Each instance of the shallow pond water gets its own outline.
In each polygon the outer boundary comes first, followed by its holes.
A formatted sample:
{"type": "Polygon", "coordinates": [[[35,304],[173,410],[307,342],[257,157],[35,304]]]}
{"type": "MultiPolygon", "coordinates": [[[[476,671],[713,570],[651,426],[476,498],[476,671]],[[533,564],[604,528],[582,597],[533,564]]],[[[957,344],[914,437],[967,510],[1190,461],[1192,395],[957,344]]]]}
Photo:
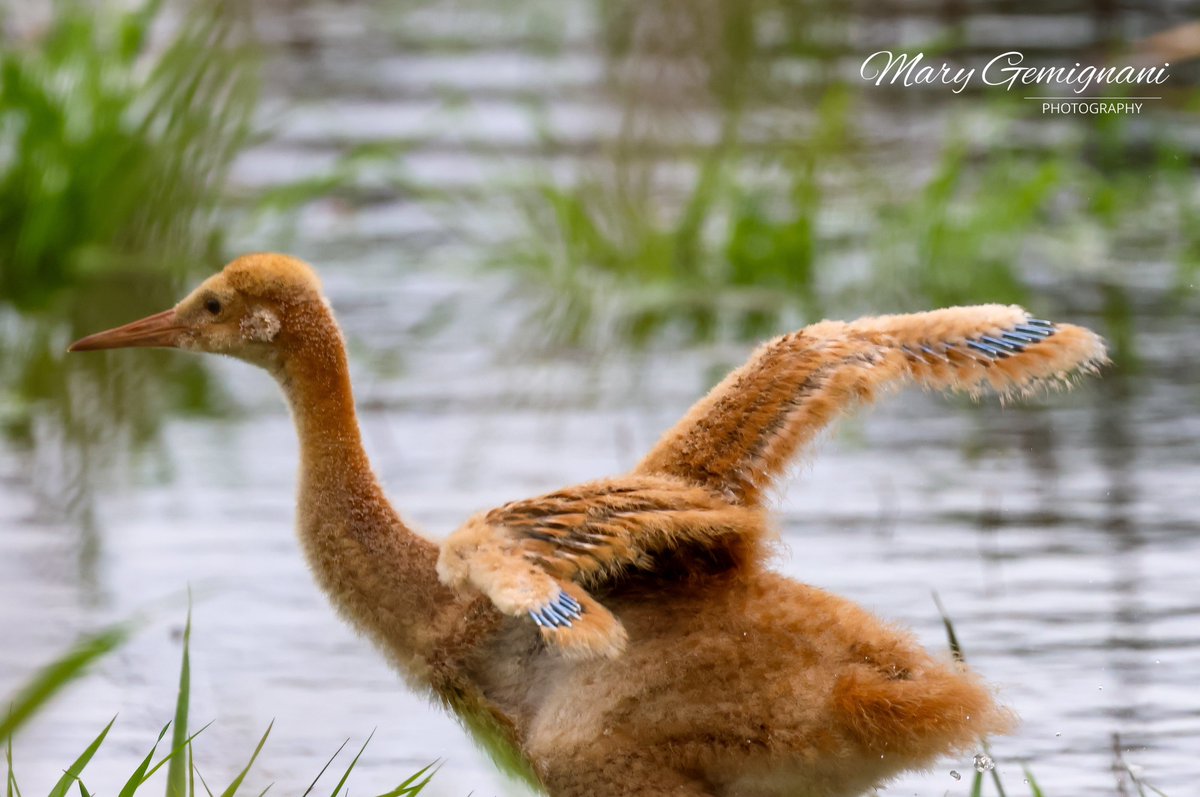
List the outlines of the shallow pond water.
{"type": "MultiPolygon", "coordinates": [[[[1075,392],[1008,407],[907,394],[851,421],[802,464],[779,497],[782,572],[850,597],[915,631],[930,648],[946,649],[933,590],[953,617],[967,656],[1022,718],[1021,727],[991,751],[1011,793],[1021,794],[1021,766],[1028,763],[1047,795],[1113,793],[1112,734],[1151,783],[1178,797],[1200,780],[1200,622],[1199,395],[1195,316],[1134,315],[1143,366],[1132,378],[1088,380],[1075,392]]],[[[299,794],[342,740],[376,736],[357,768],[354,791],[382,790],[433,760],[445,761],[429,794],[523,794],[500,777],[449,717],[409,694],[373,650],[338,621],[308,575],[292,532],[296,449],[289,418],[267,376],[224,360],[210,365],[235,412],[166,418],[154,445],[115,444],[83,477],[47,414],[27,442],[0,442],[0,696],[85,630],[149,609],[149,627],[21,733],[14,753],[25,794],[38,794],[114,713],[119,715],[108,746],[89,768],[92,792],[113,794],[170,714],[176,683],[184,588],[195,591],[192,724],[217,720],[196,750],[210,785],[232,777],[272,718],[276,726],[251,783],[299,794]]],[[[289,231],[247,235],[246,246],[285,244],[318,263],[349,338],[364,435],[388,493],[407,518],[433,536],[445,535],[474,510],[625,469],[749,346],[730,345],[589,356],[518,345],[538,336],[509,280],[459,269],[482,243],[453,237],[464,225],[408,196],[385,192],[352,210],[332,201],[305,208],[289,231]]],[[[406,176],[455,190],[493,183],[533,162],[556,169],[537,149],[539,122],[524,103],[527,92],[551,101],[550,126],[585,159],[618,119],[592,92],[605,71],[598,54],[582,46],[546,54],[524,45],[526,32],[475,25],[478,48],[467,53],[411,45],[462,31],[464,21],[428,3],[398,30],[379,32],[360,7],[307,4],[294,16],[266,13],[262,35],[291,49],[272,69],[267,106],[279,135],[238,164],[238,179],[245,188],[282,182],[326,169],[347,144],[412,139],[421,142],[405,159],[406,176]]],[[[973,763],[970,753],[888,786],[888,794],[966,795],[973,763]]],[[[589,15],[554,15],[568,44],[589,36],[589,15]]],[[[1054,30],[1086,41],[1091,18],[1061,14],[1054,30]]],[[[897,110],[918,139],[931,123],[918,107],[897,110]]],[[[115,379],[141,351],[101,355],[115,379]]],[[[72,411],[94,417],[103,410],[76,386],[72,411]]],[[[1007,36],[1003,15],[976,24],[982,38],[1007,36]]],[[[470,218],[466,226],[485,235],[495,220],[470,218]]],[[[1069,319],[1107,330],[1102,320],[1082,315],[1069,319]]],[[[907,23],[935,25],[933,12],[907,23]]],[[[1020,31],[1046,29],[1025,19],[1020,31]]]]}

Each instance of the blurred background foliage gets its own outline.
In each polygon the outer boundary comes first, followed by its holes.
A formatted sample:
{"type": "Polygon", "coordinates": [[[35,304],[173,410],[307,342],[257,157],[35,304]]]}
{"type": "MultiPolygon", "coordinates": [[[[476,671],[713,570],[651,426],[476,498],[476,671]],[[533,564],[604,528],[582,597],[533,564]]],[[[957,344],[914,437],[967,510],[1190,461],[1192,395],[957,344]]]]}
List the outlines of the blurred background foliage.
{"type": "Polygon", "coordinates": [[[70,0],[57,0],[48,26],[35,40],[6,46],[0,66],[4,101],[0,113],[6,155],[0,180],[1,290],[7,302],[22,310],[41,309],[66,288],[97,274],[138,271],[159,275],[184,272],[207,260],[221,257],[221,242],[215,218],[232,160],[247,142],[256,94],[256,74],[241,15],[222,5],[195,11],[160,50],[147,54],[148,33],[162,12],[162,0],[151,0],[131,10],[105,12],[102,6],[70,0]]]}
{"type": "MultiPolygon", "coordinates": [[[[599,72],[579,89],[599,111],[571,125],[556,121],[571,92],[497,89],[538,131],[507,178],[453,179],[408,168],[411,154],[430,140],[345,127],[326,137],[335,154],[301,175],[273,166],[271,180],[245,179],[244,166],[273,142],[294,143],[286,98],[337,92],[339,83],[317,59],[308,73],[275,79],[282,89],[269,104],[260,99],[263,67],[281,52],[243,4],[215,0],[88,3],[57,0],[34,12],[8,4],[0,74],[0,422],[17,440],[59,439],[86,453],[113,435],[151,440],[165,410],[210,411],[223,405],[202,366],[185,357],[62,357],[70,338],[170,305],[191,277],[217,266],[246,244],[302,249],[304,209],[317,203],[351,219],[391,202],[435,217],[458,246],[450,254],[409,246],[394,258],[499,268],[536,300],[528,337],[560,346],[615,347],[758,338],[826,316],[988,301],[1021,302],[1043,315],[1099,314],[1123,369],[1134,369],[1139,345],[1131,312],[1192,313],[1200,251],[1194,143],[1179,122],[1199,106],[1194,65],[1200,34],[1185,25],[1170,38],[1141,36],[1098,3],[1077,13],[1094,34],[1068,48],[1049,41],[1024,49],[1032,59],[1175,60],[1171,81],[1142,115],[1043,117],[1036,104],[995,91],[875,87],[856,75],[862,53],[889,46],[967,62],[1003,43],[980,41],[972,15],[954,3],[922,10],[937,23],[895,35],[886,26],[907,20],[904,7],[870,11],[825,0],[663,0],[554,4],[531,0],[506,25],[479,35],[554,64],[583,46],[599,55],[599,72]],[[898,118],[909,120],[916,133],[893,129],[898,118]]],[[[480,11],[470,0],[393,0],[374,15],[399,52],[470,51],[469,26],[421,26],[422,21],[480,11]]],[[[495,98],[485,88],[430,88],[422,94],[431,117],[447,116],[495,98]]],[[[484,131],[456,133],[448,143],[467,155],[512,153],[484,131]]],[[[291,59],[305,61],[306,35],[294,29],[284,37],[291,59]]],[[[290,2],[264,16],[303,19],[309,3],[290,2]]]]}
{"type": "MultiPolygon", "coordinates": [[[[1195,159],[1179,120],[1199,107],[1193,69],[1184,63],[1200,44],[1194,25],[1170,52],[1156,52],[1156,40],[1129,41],[1097,19],[1098,40],[1085,47],[1025,53],[1058,62],[1074,54],[1103,64],[1178,59],[1161,105],[1147,100],[1144,115],[1041,116],[1040,104],[995,91],[951,95],[948,88],[876,87],[858,79],[857,60],[876,49],[863,42],[866,11],[851,4],[710,0],[700,5],[666,1],[606,4],[607,89],[622,112],[618,136],[582,179],[539,183],[523,203],[528,231],[499,262],[530,268],[553,288],[548,308],[556,330],[576,343],[598,326],[639,342],[670,326],[688,338],[753,337],[824,315],[993,301],[1026,303],[1048,314],[1083,297],[1124,292],[1124,271],[1134,264],[1169,263],[1174,273],[1160,283],[1172,294],[1155,299],[1178,310],[1178,289],[1190,292],[1194,310],[1197,252],[1195,159]],[[927,128],[934,148],[925,163],[896,162],[878,106],[927,106],[930,119],[913,112],[914,127],[927,128]]],[[[967,34],[970,15],[956,4],[944,4],[938,33],[905,44],[904,51],[952,61],[995,55],[967,34]]],[[[1127,368],[1135,363],[1136,339],[1117,332],[1115,358],[1127,368]]],[[[1109,299],[1100,308],[1116,328],[1129,325],[1119,300],[1109,299]]],[[[904,5],[879,11],[903,21],[904,5]]],[[[879,47],[902,49],[881,37],[879,47]]]]}
{"type": "MultiPolygon", "coordinates": [[[[194,362],[157,353],[138,362],[65,357],[65,344],[88,331],[113,325],[173,304],[188,275],[223,258],[220,214],[232,162],[250,140],[258,86],[257,51],[251,44],[247,15],[234,4],[207,3],[195,6],[153,47],[150,33],[165,15],[161,0],[123,7],[70,0],[54,0],[37,30],[23,37],[8,29],[0,56],[0,323],[0,417],[9,435],[31,443],[35,437],[67,444],[71,455],[59,458],[57,466],[79,472],[63,482],[81,486],[73,498],[83,495],[106,442],[115,438],[150,439],[165,407],[198,410],[213,406],[214,394],[205,371],[194,362]]],[[[74,507],[87,518],[84,502],[74,507]]]]}

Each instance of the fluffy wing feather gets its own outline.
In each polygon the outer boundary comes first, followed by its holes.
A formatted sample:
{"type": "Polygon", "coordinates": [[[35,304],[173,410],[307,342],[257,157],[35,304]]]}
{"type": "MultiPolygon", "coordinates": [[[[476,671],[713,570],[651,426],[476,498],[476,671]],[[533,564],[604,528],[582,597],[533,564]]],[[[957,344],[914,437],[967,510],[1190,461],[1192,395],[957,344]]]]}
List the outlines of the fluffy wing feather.
{"type": "Polygon", "coordinates": [[[766,527],[761,511],[731,505],[707,490],[665,477],[637,477],[593,482],[532,499],[511,503],[474,517],[443,544],[438,563],[439,577],[452,586],[471,585],[488,595],[499,610],[513,616],[529,616],[547,642],[574,657],[615,656],[624,648],[625,634],[622,624],[587,591],[606,589],[624,575],[641,569],[659,578],[680,578],[696,572],[728,568],[758,554],[766,527]]]}
{"type": "Polygon", "coordinates": [[[959,391],[977,395],[990,390],[1004,397],[1026,395],[1046,386],[1068,386],[1074,373],[1093,372],[1107,360],[1102,340],[1086,328],[1031,319],[1020,306],[984,305],[866,318],[851,322],[825,321],[768,342],[691,409],[680,423],[666,434],[636,468],[634,473],[671,475],[715,491],[742,505],[760,505],[763,490],[785,469],[797,452],[847,409],[874,399],[881,390],[910,382],[929,389],[959,391]]]}

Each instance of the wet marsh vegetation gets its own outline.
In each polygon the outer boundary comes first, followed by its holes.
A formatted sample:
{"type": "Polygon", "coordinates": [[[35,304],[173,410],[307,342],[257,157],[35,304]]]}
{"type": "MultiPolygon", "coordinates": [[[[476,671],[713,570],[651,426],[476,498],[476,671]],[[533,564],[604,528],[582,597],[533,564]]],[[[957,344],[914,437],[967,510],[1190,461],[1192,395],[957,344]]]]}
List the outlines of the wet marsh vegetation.
{"type": "MultiPolygon", "coordinates": [[[[214,795],[202,773],[196,757],[197,738],[211,726],[212,721],[189,733],[189,715],[191,696],[190,647],[191,608],[182,635],[182,655],[179,672],[179,685],[171,720],[160,729],[148,753],[137,764],[120,788],[119,797],[131,797],[162,785],[153,779],[162,770],[168,797],[194,797],[198,794],[214,795]],[[156,755],[169,730],[171,734],[163,754],[156,755]]],[[[89,666],[120,647],[138,629],[134,623],[125,623],[86,635],[65,654],[48,664],[15,694],[0,725],[0,738],[6,739],[6,795],[20,797],[21,792],[12,750],[12,735],[50,700],[87,674],[89,666]]],[[[77,788],[80,797],[91,797],[85,781],[87,766],[98,753],[108,753],[104,742],[118,718],[114,717],[73,761],[66,766],[48,793],[50,797],[64,797],[77,788]]],[[[351,741],[346,740],[320,769],[303,794],[313,794],[328,771],[334,784],[328,795],[335,797],[345,791],[350,777],[371,740],[369,735],[337,779],[337,770],[329,771],[351,741]]],[[[267,742],[273,726],[272,722],[249,754],[249,760],[226,787],[217,791],[223,797],[236,797],[267,742]]],[[[432,779],[432,764],[417,771],[398,785],[377,797],[416,797],[432,779]]],[[[265,795],[273,784],[269,784],[258,795],[265,795]]]]}
{"type": "MultiPolygon", "coordinates": [[[[234,780],[274,716],[273,737],[243,791],[303,789],[329,755],[328,740],[380,731],[355,773],[378,792],[437,758],[448,761],[426,794],[508,789],[446,719],[436,717],[331,616],[312,587],[291,538],[294,443],[273,387],[235,367],[159,351],[65,358],[68,340],[171,305],[190,278],[249,248],[285,248],[317,264],[349,336],[366,438],[400,509],[438,536],[474,509],[625,467],[755,340],[823,318],[983,301],[1021,302],[1037,315],[1089,324],[1107,337],[1117,364],[1086,391],[1015,408],[908,398],[870,418],[851,421],[781,501],[787,573],[858,599],[941,645],[941,622],[927,595],[939,590],[976,665],[1025,719],[1014,738],[992,741],[996,770],[980,774],[965,760],[897,785],[894,793],[1121,794],[1185,793],[1197,777],[1198,709],[1188,675],[1200,661],[1199,600],[1187,563],[1200,553],[1200,519],[1192,505],[1200,415],[1195,339],[1200,329],[1200,205],[1197,62],[1174,52],[1172,79],[1141,116],[1050,117],[1004,93],[870,86],[854,72],[864,54],[888,47],[956,59],[1020,48],[1029,58],[1119,60],[1153,50],[1148,37],[1196,14],[1186,1],[1154,10],[997,4],[873,8],[822,2],[624,2],[524,0],[505,14],[474,0],[393,0],[376,9],[357,3],[184,4],[151,0],[115,8],[56,1],[42,15],[8,3],[0,68],[0,628],[0,696],[7,697],[81,633],[124,617],[191,582],[206,588],[195,702],[235,739],[213,744],[211,785],[234,780]]],[[[13,736],[13,760],[27,794],[48,790],[118,708],[121,717],[90,764],[100,791],[119,793],[176,703],[177,648],[152,624],[13,736]]]]}
{"type": "Polygon", "coordinates": [[[221,256],[224,246],[219,210],[226,201],[228,173],[235,157],[250,141],[258,78],[255,53],[249,49],[247,19],[225,6],[192,9],[171,36],[151,49],[150,32],[163,15],[162,2],[150,0],[125,11],[99,12],[86,3],[57,2],[43,28],[24,37],[11,31],[0,55],[0,335],[0,421],[7,436],[26,446],[54,449],[55,468],[68,469],[66,481],[83,486],[67,500],[74,518],[88,526],[88,475],[108,463],[106,452],[148,442],[166,410],[199,411],[215,405],[216,391],[202,367],[157,353],[136,363],[67,360],[63,344],[83,332],[173,303],[186,277],[221,256]]]}

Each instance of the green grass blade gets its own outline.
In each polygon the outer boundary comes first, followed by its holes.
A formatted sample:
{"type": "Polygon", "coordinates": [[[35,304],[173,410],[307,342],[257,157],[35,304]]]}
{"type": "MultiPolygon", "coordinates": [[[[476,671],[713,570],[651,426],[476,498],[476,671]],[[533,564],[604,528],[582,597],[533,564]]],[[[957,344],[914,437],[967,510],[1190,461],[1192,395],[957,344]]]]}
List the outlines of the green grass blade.
{"type": "Polygon", "coordinates": [[[1026,765],[1023,769],[1024,774],[1030,788],[1031,797],[1045,797],[1030,769],[1026,765]]]}
{"type": "Polygon", "coordinates": [[[127,12],[121,20],[119,46],[119,53],[123,60],[131,61],[144,51],[144,44],[151,26],[158,17],[162,4],[162,0],[150,0],[143,7],[127,12]]]}
{"type": "Polygon", "coordinates": [[[82,780],[78,780],[78,785],[81,797],[92,797],[91,793],[87,790],[82,780]]]}
{"type": "Polygon", "coordinates": [[[91,664],[121,646],[132,634],[133,628],[128,625],[118,625],[84,637],[65,654],[39,671],[28,684],[21,689],[12,703],[8,713],[0,723],[0,738],[8,738],[41,707],[68,685],[83,676],[91,664]]]}
{"type": "Polygon", "coordinates": [[[953,624],[940,599],[938,593],[934,590],[932,597],[941,617],[947,634],[948,644],[954,660],[958,662],[965,662],[965,657],[960,643],[957,637],[953,624]]]}
{"type": "Polygon", "coordinates": [[[214,796],[211,790],[208,786],[202,774],[198,768],[194,766],[194,761],[193,766],[196,776],[200,778],[201,784],[205,791],[208,797],[214,797],[214,796]]]}
{"type": "MultiPolygon", "coordinates": [[[[147,772],[141,781],[143,784],[153,776],[160,769],[171,761],[178,750],[174,749],[147,772]]],[[[189,745],[192,741],[213,724],[212,720],[188,737],[181,747],[189,745]]]]}
{"type": "Polygon", "coordinates": [[[247,764],[225,791],[223,791],[221,797],[234,797],[241,785],[244,779],[252,767],[263,747],[273,727],[273,720],[260,740],[247,764]]]}
{"type": "Polygon", "coordinates": [[[309,786],[302,795],[302,797],[308,797],[313,790],[320,779],[349,742],[348,737],[339,747],[322,768],[309,786]]]}
{"type": "Polygon", "coordinates": [[[427,765],[412,775],[398,786],[397,788],[405,788],[410,786],[432,769],[437,762],[427,765]]]}
{"type": "Polygon", "coordinates": [[[432,779],[432,774],[413,784],[402,788],[398,787],[391,791],[387,792],[379,797],[414,797],[422,792],[432,779]]]}
{"type": "Polygon", "coordinates": [[[991,776],[997,792],[998,797],[1007,797],[1006,793],[1004,789],[997,768],[990,769],[991,776]]]}
{"type": "Polygon", "coordinates": [[[974,776],[970,793],[970,797],[982,797],[983,775],[982,773],[977,771],[974,776]]]}
{"type": "Polygon", "coordinates": [[[79,776],[84,768],[94,755],[101,745],[115,721],[115,716],[72,764],[48,794],[48,797],[65,797],[70,786],[79,776]]]}
{"type": "Polygon", "coordinates": [[[172,740],[172,747],[167,774],[166,797],[187,797],[187,770],[183,749],[187,741],[188,715],[190,700],[190,667],[191,601],[189,590],[189,604],[183,639],[183,647],[172,740]]]}
{"type": "Polygon", "coordinates": [[[362,754],[373,737],[375,731],[373,730],[345,771],[341,779],[330,796],[337,797],[343,787],[346,783],[350,775],[362,754]]]}
{"type": "Polygon", "coordinates": [[[259,793],[258,797],[265,797],[268,791],[273,787],[274,783],[271,783],[259,793]]]}
{"type": "Polygon", "coordinates": [[[419,794],[431,780],[439,763],[435,761],[419,770],[393,789],[378,797],[408,797],[419,794]]]}
{"type": "Polygon", "coordinates": [[[12,753],[12,739],[10,735],[7,740],[6,748],[7,774],[7,797],[21,797],[21,793],[15,775],[12,753]]]}
{"type": "Polygon", "coordinates": [[[153,760],[154,754],[170,726],[169,722],[161,730],[152,748],[142,761],[138,767],[126,782],[119,793],[118,797],[132,797],[145,778],[146,772],[153,760]]]}

